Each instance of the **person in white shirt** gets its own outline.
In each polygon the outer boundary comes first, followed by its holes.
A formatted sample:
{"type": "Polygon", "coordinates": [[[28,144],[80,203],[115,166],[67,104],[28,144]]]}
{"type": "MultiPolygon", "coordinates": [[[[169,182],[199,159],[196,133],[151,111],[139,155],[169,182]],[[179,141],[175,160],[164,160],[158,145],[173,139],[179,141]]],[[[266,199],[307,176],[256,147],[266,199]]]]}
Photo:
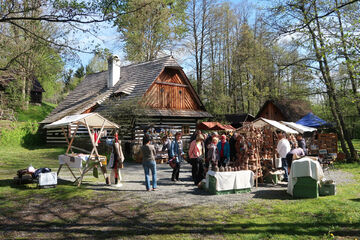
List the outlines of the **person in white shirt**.
{"type": "Polygon", "coordinates": [[[278,136],[278,142],[277,147],[276,149],[281,159],[282,163],[282,168],[285,172],[284,177],[284,181],[287,182],[288,180],[288,166],[286,157],[288,153],[289,153],[291,149],[290,144],[286,137],[286,134],[284,133],[279,133],[278,136]]]}

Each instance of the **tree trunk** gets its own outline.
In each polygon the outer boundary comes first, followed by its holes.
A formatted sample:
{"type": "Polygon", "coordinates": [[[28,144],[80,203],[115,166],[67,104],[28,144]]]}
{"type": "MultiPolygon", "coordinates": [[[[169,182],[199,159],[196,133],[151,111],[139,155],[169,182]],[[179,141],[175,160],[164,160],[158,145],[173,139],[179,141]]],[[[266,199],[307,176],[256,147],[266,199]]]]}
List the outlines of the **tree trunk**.
{"type": "MultiPolygon", "coordinates": [[[[357,83],[355,77],[355,75],[352,69],[350,64],[350,60],[346,43],[344,33],[342,22],[342,18],[339,10],[338,8],[336,12],[339,24],[340,37],[341,43],[343,49],[343,53],[345,60],[347,70],[349,78],[351,82],[353,99],[354,99],[359,116],[360,114],[360,106],[359,99],[357,95],[357,83]]],[[[335,0],[336,6],[338,6],[338,2],[339,1],[335,0]]]]}
{"type": "MultiPolygon", "coordinates": [[[[314,7],[314,16],[316,23],[318,35],[316,35],[310,24],[307,26],[310,33],[312,37],[313,46],[316,54],[317,61],[318,61],[321,73],[326,85],[332,114],[337,124],[339,135],[340,133],[340,138],[342,149],[346,155],[348,161],[357,160],[357,155],[345,126],[341,111],[337,99],[333,80],[330,74],[330,70],[328,64],[327,57],[323,50],[320,50],[317,45],[318,40],[321,48],[321,49],[325,49],[325,45],[323,39],[317,11],[316,0],[313,5],[314,7]],[[346,147],[344,140],[346,141],[350,149],[351,156],[346,147]]],[[[306,23],[308,21],[307,16],[304,8],[302,8],[303,15],[306,23]]]]}

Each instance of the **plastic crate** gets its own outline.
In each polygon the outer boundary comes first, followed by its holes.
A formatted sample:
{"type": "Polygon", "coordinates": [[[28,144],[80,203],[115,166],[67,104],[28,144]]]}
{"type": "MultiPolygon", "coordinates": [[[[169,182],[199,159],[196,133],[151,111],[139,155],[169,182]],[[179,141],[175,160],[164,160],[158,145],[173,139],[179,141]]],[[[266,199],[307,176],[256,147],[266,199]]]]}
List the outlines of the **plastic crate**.
{"type": "Polygon", "coordinates": [[[336,187],[335,183],[330,183],[332,184],[324,184],[320,185],[319,194],[321,196],[322,196],[336,195],[336,187]]]}
{"type": "Polygon", "coordinates": [[[38,186],[41,187],[55,187],[57,184],[57,173],[55,172],[49,172],[47,173],[40,173],[38,179],[38,186]]]}

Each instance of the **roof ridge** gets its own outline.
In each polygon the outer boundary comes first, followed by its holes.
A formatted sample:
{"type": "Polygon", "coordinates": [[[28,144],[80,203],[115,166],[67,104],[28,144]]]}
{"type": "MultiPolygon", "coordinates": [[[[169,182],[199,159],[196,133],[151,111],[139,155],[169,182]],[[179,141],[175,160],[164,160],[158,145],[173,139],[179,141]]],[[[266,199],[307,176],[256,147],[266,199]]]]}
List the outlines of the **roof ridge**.
{"type": "Polygon", "coordinates": [[[141,62],[137,63],[134,63],[127,65],[121,67],[127,67],[137,65],[137,66],[140,65],[152,63],[162,60],[166,58],[171,58],[178,64],[175,59],[172,55],[166,55],[166,56],[158,58],[148,61],[141,62]]]}

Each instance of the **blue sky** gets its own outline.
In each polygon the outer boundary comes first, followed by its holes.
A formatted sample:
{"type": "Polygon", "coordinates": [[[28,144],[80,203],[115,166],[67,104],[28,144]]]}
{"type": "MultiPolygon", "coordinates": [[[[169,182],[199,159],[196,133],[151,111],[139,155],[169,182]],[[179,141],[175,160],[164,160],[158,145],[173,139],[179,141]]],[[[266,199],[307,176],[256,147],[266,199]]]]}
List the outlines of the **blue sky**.
{"type": "MultiPolygon", "coordinates": [[[[97,27],[101,29],[94,35],[82,33],[77,33],[76,37],[80,48],[84,48],[84,45],[88,47],[93,48],[97,45],[101,48],[108,48],[112,53],[120,56],[121,60],[125,59],[124,58],[124,53],[122,50],[123,44],[119,38],[119,33],[117,33],[116,28],[111,25],[113,24],[107,23],[103,23],[99,26],[98,24],[97,27]]],[[[84,67],[88,64],[93,55],[85,53],[78,53],[80,62],[84,67]]],[[[243,0],[231,0],[229,1],[236,5],[244,1],[248,3],[254,4],[261,5],[262,0],[252,0],[254,1],[248,0],[249,1],[243,0]]],[[[75,64],[66,64],[70,68],[76,68],[80,66],[80,63],[75,64]]],[[[184,67],[186,71],[186,66],[184,66],[184,67]]]]}

